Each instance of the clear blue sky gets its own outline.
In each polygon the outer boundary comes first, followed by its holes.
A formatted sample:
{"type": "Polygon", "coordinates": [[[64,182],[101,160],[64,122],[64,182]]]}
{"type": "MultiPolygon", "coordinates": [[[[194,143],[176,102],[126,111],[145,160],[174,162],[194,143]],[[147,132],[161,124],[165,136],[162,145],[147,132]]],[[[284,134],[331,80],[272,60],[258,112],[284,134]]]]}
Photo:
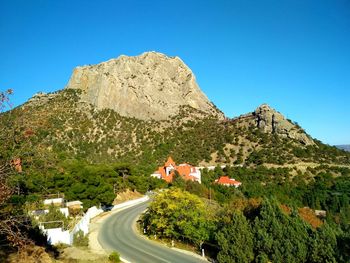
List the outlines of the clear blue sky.
{"type": "Polygon", "coordinates": [[[230,117],[252,111],[262,103],[267,103],[301,125],[312,136],[330,144],[350,144],[350,0],[286,0],[196,1],[184,0],[168,1],[124,1],[101,0],[97,1],[51,0],[0,0],[0,91],[11,87],[14,91],[13,102],[17,106],[39,91],[49,92],[64,88],[75,66],[98,63],[121,55],[137,55],[147,51],[158,51],[171,56],[177,55],[191,67],[201,88],[214,103],[230,117]]]}

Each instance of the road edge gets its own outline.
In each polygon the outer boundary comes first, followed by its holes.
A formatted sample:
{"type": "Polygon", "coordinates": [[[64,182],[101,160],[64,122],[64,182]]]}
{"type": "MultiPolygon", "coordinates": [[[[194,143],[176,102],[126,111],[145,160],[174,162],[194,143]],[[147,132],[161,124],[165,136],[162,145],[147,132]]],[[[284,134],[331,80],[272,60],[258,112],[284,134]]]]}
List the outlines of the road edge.
{"type": "MultiPolygon", "coordinates": [[[[105,212],[91,219],[91,223],[90,221],[92,231],[89,231],[89,249],[94,252],[100,254],[104,254],[108,256],[109,251],[103,248],[98,239],[99,232],[100,228],[104,221],[110,217],[110,216],[115,214],[121,211],[139,204],[149,201],[149,196],[146,195],[138,199],[132,200],[130,200],[135,202],[133,202],[127,201],[116,206],[110,211],[109,212],[105,212]],[[90,245],[90,244],[95,244],[91,246],[90,245]]],[[[120,257],[121,261],[125,263],[132,263],[124,258],[120,257]]]]}

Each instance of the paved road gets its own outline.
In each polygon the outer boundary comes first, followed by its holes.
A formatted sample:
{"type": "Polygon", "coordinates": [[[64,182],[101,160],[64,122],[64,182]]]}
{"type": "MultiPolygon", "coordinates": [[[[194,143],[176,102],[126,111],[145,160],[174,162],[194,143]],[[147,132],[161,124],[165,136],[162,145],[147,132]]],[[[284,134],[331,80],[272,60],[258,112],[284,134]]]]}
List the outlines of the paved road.
{"type": "Polygon", "coordinates": [[[118,212],[106,219],[101,227],[98,237],[98,241],[104,249],[111,250],[115,250],[119,252],[123,258],[133,263],[162,263],[166,262],[185,263],[206,262],[198,258],[182,253],[162,245],[154,241],[147,240],[136,233],[135,224],[136,221],[140,215],[148,206],[148,202],[145,202],[118,212]]]}

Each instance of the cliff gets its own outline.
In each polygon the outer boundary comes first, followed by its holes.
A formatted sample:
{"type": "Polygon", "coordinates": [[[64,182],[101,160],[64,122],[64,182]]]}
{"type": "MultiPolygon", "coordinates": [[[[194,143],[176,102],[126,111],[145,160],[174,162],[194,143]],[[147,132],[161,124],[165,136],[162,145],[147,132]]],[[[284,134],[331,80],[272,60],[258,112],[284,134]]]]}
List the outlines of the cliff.
{"type": "Polygon", "coordinates": [[[83,91],[82,96],[83,100],[94,105],[98,109],[111,109],[123,116],[146,120],[152,119],[157,120],[164,120],[179,113],[180,108],[184,106],[188,106],[219,119],[223,119],[224,115],[208,99],[198,86],[194,75],[187,65],[178,57],[169,57],[163,54],[155,52],[146,52],[139,56],[132,57],[122,56],[96,65],[79,67],[75,68],[66,89],[79,89],[83,91]]]}

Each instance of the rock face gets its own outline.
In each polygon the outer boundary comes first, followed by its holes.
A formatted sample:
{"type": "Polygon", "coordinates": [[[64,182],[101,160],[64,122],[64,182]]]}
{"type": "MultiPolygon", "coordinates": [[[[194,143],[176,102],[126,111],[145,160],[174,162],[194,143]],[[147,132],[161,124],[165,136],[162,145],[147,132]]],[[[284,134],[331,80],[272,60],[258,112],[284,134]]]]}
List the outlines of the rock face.
{"type": "Polygon", "coordinates": [[[243,115],[237,118],[240,120],[246,122],[250,125],[254,126],[260,129],[266,133],[278,134],[280,136],[289,138],[294,139],[305,145],[311,145],[315,144],[311,137],[308,136],[298,125],[293,123],[285,118],[282,114],[278,112],[266,104],[261,104],[254,112],[243,115]]]}
{"type": "Polygon", "coordinates": [[[123,116],[132,117],[144,120],[154,119],[159,120],[168,119],[170,116],[175,115],[179,112],[180,107],[187,105],[204,112],[219,119],[223,119],[224,115],[208,99],[198,86],[192,72],[179,57],[168,57],[164,54],[153,52],[146,52],[139,56],[132,57],[122,56],[96,65],[79,67],[75,68],[66,88],[83,90],[82,99],[94,105],[99,109],[109,108],[114,110],[123,116]]]}

